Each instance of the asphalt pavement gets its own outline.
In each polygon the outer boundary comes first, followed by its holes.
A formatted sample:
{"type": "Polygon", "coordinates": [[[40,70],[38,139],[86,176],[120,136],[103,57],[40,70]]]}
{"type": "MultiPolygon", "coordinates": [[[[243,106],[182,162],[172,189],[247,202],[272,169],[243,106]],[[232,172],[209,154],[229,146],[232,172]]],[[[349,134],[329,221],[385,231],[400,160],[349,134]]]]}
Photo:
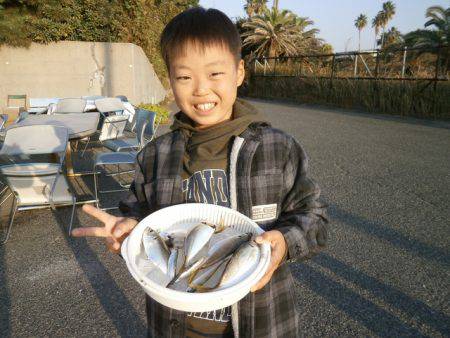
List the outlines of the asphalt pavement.
{"type": "MultiPolygon", "coordinates": [[[[322,187],[322,198],[328,205],[330,220],[328,250],[309,261],[292,264],[299,310],[302,336],[366,336],[375,337],[420,336],[443,337],[450,336],[450,251],[450,123],[378,115],[260,100],[251,100],[265,115],[272,125],[294,135],[305,148],[310,158],[310,174],[322,187]]],[[[67,236],[69,208],[59,208],[55,212],[48,210],[18,212],[10,241],[0,248],[0,336],[25,337],[33,336],[84,337],[144,337],[146,326],[143,292],[129,274],[121,258],[107,252],[100,239],[76,239],[67,236]]],[[[92,226],[98,224],[78,208],[74,226],[92,226]]],[[[75,168],[81,169],[92,152],[88,151],[85,159],[75,158],[75,168]]],[[[78,186],[92,187],[89,178],[83,178],[78,186]]]]}

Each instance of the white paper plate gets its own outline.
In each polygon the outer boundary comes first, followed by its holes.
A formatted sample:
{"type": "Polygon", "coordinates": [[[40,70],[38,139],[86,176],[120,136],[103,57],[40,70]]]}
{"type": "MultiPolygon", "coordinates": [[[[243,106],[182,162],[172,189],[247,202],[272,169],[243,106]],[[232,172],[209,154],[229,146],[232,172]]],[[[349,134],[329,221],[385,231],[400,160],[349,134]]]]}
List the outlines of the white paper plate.
{"type": "Polygon", "coordinates": [[[260,280],[267,270],[270,260],[270,245],[266,243],[259,246],[261,255],[259,262],[253,271],[247,277],[230,287],[220,290],[202,293],[188,293],[169,289],[157,283],[158,278],[156,269],[150,273],[138,268],[138,264],[142,263],[143,256],[141,245],[143,232],[148,226],[158,231],[171,233],[176,232],[186,233],[201,220],[217,224],[222,223],[241,233],[251,233],[258,235],[264,232],[254,221],[234,210],[216,205],[196,203],[189,203],[172,206],[162,209],[148,216],[140,222],[122,244],[122,255],[132,276],[141,286],[150,297],[168,307],[178,310],[192,312],[200,312],[216,310],[234,304],[250,292],[250,288],[260,280]]]}

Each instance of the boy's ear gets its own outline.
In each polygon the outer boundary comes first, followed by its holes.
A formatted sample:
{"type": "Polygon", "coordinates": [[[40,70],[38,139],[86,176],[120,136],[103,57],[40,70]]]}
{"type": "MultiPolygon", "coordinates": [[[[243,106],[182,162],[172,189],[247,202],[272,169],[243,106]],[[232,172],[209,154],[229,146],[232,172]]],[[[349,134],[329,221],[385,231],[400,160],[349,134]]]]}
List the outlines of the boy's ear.
{"type": "Polygon", "coordinates": [[[245,77],[245,73],[244,60],[241,59],[238,64],[237,71],[237,87],[239,87],[242,83],[245,77]]]}

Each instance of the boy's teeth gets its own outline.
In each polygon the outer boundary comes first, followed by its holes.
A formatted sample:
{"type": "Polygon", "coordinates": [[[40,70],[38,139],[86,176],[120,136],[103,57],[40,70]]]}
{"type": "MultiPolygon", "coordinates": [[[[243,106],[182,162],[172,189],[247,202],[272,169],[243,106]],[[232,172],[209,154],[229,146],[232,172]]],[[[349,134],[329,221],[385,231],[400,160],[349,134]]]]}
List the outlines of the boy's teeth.
{"type": "Polygon", "coordinates": [[[207,103],[203,104],[200,104],[196,105],[196,108],[204,111],[212,109],[215,105],[214,103],[207,103]]]}

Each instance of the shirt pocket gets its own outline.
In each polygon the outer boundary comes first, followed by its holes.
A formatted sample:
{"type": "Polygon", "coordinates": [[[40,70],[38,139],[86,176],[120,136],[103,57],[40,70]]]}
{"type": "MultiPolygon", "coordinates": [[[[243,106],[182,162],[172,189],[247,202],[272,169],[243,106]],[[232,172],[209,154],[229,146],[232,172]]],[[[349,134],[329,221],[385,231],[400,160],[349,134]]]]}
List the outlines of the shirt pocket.
{"type": "MultiPolygon", "coordinates": [[[[275,173],[273,172],[260,174],[256,176],[252,176],[250,179],[252,194],[252,213],[256,212],[260,214],[257,218],[263,219],[262,223],[265,223],[277,218],[279,214],[281,195],[283,191],[282,185],[283,181],[283,177],[280,170],[280,173],[275,173]]],[[[255,218],[253,214],[251,218],[255,218]]]]}
{"type": "Polygon", "coordinates": [[[144,191],[148,204],[149,202],[150,209],[154,210],[166,207],[172,205],[172,198],[174,191],[175,179],[167,178],[162,179],[157,179],[148,183],[144,184],[144,191]]]}

